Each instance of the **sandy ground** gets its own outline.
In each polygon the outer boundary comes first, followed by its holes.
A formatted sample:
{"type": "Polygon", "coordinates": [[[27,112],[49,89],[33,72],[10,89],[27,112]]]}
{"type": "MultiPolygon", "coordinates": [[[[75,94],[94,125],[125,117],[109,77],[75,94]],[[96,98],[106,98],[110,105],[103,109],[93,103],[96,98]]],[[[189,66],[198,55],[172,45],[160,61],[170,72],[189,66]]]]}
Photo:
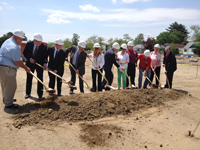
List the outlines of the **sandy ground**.
{"type": "MultiPolygon", "coordinates": [[[[48,124],[39,124],[27,125],[17,128],[14,126],[16,121],[13,117],[16,112],[5,109],[2,100],[0,107],[0,150],[4,150],[8,149],[15,150],[30,150],[47,149],[51,150],[58,149],[73,149],[77,150],[84,149],[93,149],[97,150],[118,149],[131,150],[144,149],[155,150],[159,149],[170,150],[200,150],[200,126],[196,131],[193,138],[188,136],[189,129],[193,132],[200,120],[200,95],[199,91],[200,79],[200,70],[196,78],[197,66],[191,65],[178,65],[178,68],[174,76],[173,89],[188,93],[181,96],[177,99],[173,101],[173,96],[163,104],[137,110],[131,111],[128,115],[124,114],[107,116],[89,121],[90,120],[70,121],[69,119],[63,120],[57,120],[53,122],[48,122],[48,124]],[[88,142],[88,139],[95,142],[94,143],[88,142]],[[94,140],[98,137],[99,142],[94,140]]],[[[32,99],[24,99],[25,93],[25,87],[26,75],[23,69],[18,69],[17,80],[18,86],[15,97],[17,100],[17,104],[23,105],[34,102],[37,97],[36,90],[36,80],[33,78],[32,95],[32,99]]],[[[87,60],[86,74],[84,78],[89,85],[91,85],[91,69],[90,62],[87,60]]],[[[62,94],[66,95],[65,99],[70,100],[69,91],[68,86],[63,84],[62,94]]],[[[66,65],[64,77],[66,80],[70,80],[70,75],[68,65],[66,65]]],[[[161,83],[164,84],[165,80],[164,70],[162,67],[161,74],[161,83]]],[[[117,88],[117,78],[116,67],[114,71],[115,76],[113,86],[117,88]]],[[[44,81],[47,86],[48,84],[48,76],[46,71],[44,74],[44,81]]],[[[86,93],[91,93],[85,88],[86,97],[91,97],[86,93]]],[[[82,97],[78,89],[75,95],[82,97]]],[[[137,86],[138,71],[137,69],[136,84],[137,86]]],[[[44,97],[49,94],[44,93],[44,97]]],[[[78,82],[75,84],[78,86],[78,82]]]]}

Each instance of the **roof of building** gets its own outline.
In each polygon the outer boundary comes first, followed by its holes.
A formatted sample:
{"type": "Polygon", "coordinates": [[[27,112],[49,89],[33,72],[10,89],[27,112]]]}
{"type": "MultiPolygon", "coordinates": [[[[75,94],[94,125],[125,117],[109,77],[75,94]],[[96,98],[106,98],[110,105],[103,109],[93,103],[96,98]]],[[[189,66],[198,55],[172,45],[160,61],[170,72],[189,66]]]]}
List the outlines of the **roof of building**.
{"type": "Polygon", "coordinates": [[[165,47],[169,45],[174,44],[174,48],[184,48],[186,46],[184,44],[172,43],[165,43],[164,45],[165,47]]]}

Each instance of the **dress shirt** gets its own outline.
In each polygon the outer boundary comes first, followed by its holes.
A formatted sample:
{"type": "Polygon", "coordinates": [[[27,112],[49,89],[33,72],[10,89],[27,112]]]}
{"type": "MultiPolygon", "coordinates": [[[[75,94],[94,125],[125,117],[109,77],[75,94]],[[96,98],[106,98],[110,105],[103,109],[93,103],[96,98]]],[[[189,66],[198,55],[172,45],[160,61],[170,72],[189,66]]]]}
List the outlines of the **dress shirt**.
{"type": "MultiPolygon", "coordinates": [[[[102,54],[100,54],[96,57],[93,56],[93,53],[89,54],[89,57],[93,57],[93,61],[95,65],[101,67],[98,69],[102,69],[104,64],[104,55],[102,54]]],[[[93,70],[97,70],[93,64],[92,63],[92,68],[93,70]]]]}

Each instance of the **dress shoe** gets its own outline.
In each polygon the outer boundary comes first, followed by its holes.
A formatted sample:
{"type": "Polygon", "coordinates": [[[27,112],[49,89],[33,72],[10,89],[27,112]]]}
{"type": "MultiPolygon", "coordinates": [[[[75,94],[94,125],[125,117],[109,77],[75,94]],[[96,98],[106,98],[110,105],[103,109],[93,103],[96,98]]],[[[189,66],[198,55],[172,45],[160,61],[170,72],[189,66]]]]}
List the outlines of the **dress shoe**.
{"type": "Polygon", "coordinates": [[[19,105],[15,104],[12,104],[8,106],[5,106],[5,108],[15,109],[19,108],[19,105]]]}
{"type": "Polygon", "coordinates": [[[25,95],[25,99],[29,98],[31,96],[29,95],[25,95]]]}
{"type": "Polygon", "coordinates": [[[61,97],[62,95],[61,94],[57,94],[57,97],[61,97]]]}

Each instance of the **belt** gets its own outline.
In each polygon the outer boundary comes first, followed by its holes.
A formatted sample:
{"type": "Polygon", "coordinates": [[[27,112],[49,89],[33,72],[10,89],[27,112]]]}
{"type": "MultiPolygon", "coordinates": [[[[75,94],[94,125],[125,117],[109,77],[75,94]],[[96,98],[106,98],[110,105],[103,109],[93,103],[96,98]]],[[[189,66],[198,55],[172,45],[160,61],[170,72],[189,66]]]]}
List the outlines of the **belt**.
{"type": "Polygon", "coordinates": [[[5,65],[1,65],[0,63],[0,66],[8,67],[13,69],[17,69],[16,68],[5,65]]]}

